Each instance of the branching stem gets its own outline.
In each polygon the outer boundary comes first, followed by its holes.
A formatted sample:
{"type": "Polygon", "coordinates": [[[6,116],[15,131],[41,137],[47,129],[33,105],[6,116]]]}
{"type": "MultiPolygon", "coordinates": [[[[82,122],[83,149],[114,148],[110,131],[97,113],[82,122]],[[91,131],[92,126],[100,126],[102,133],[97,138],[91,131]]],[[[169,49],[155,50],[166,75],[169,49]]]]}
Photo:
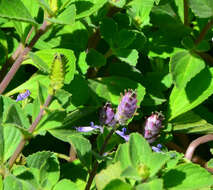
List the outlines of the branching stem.
{"type": "MultiPolygon", "coordinates": [[[[43,106],[40,110],[39,114],[38,115],[30,127],[28,131],[31,133],[33,132],[41,119],[43,115],[43,113],[46,107],[48,107],[51,101],[53,96],[52,95],[48,95],[48,96],[43,106]]],[[[12,167],[15,161],[19,155],[22,151],[27,141],[25,138],[22,138],[22,139],[15,151],[11,157],[9,161],[9,168],[13,168],[12,167]]]]}

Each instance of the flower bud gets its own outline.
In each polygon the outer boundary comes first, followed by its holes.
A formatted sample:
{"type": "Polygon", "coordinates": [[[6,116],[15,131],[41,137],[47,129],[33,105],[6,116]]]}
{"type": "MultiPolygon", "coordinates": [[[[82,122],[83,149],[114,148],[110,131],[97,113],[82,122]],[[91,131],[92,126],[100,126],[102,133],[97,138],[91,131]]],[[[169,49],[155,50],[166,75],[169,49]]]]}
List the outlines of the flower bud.
{"type": "Polygon", "coordinates": [[[125,125],[127,121],[127,120],[131,118],[135,112],[137,108],[137,98],[136,100],[137,95],[135,91],[131,90],[127,90],[129,91],[125,91],[125,93],[121,100],[120,104],[118,106],[117,111],[114,118],[120,125],[125,125]]]}
{"type": "Polygon", "coordinates": [[[153,143],[157,138],[159,134],[162,127],[162,122],[164,118],[162,114],[155,112],[157,113],[153,113],[150,117],[148,117],[145,124],[144,133],[144,138],[146,138],[149,143],[153,143]]]}
{"type": "Polygon", "coordinates": [[[137,170],[139,174],[142,178],[142,180],[146,180],[149,176],[150,175],[150,171],[148,167],[146,165],[142,164],[141,164],[137,166],[137,170]]]}
{"type": "Polygon", "coordinates": [[[101,110],[100,113],[100,123],[101,125],[105,125],[114,126],[116,122],[115,123],[114,116],[114,111],[112,107],[111,103],[107,102],[101,110]]]}
{"type": "Polygon", "coordinates": [[[20,93],[17,97],[16,102],[26,99],[29,95],[30,97],[31,92],[28,90],[24,91],[26,92],[20,93]]]}
{"type": "Polygon", "coordinates": [[[50,77],[50,88],[53,90],[57,90],[63,87],[64,83],[65,73],[65,68],[66,60],[64,56],[65,55],[60,54],[56,54],[52,64],[51,66],[50,77]]]}

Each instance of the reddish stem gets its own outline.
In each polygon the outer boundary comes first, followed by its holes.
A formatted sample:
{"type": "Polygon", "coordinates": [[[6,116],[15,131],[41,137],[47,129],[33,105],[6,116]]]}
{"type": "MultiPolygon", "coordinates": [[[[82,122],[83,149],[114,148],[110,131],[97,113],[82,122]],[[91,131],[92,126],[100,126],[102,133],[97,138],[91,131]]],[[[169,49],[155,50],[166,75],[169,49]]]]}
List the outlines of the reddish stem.
{"type": "MultiPolygon", "coordinates": [[[[39,113],[37,117],[30,127],[28,131],[31,133],[33,132],[41,119],[43,115],[43,113],[46,107],[48,107],[51,101],[53,96],[52,95],[48,95],[47,99],[46,99],[45,103],[42,108],[41,108],[39,113]]],[[[11,157],[9,161],[9,168],[13,168],[12,167],[15,161],[19,155],[22,151],[27,141],[25,138],[22,138],[22,139],[15,151],[11,157]]]]}
{"type": "Polygon", "coordinates": [[[40,37],[40,36],[44,34],[48,28],[49,25],[48,25],[46,21],[44,21],[41,27],[36,33],[32,40],[30,41],[29,45],[26,46],[22,52],[18,57],[12,66],[10,70],[7,74],[3,80],[0,85],[0,94],[2,94],[7,87],[10,82],[21,65],[24,59],[24,56],[26,56],[38,40],[40,37]]]}

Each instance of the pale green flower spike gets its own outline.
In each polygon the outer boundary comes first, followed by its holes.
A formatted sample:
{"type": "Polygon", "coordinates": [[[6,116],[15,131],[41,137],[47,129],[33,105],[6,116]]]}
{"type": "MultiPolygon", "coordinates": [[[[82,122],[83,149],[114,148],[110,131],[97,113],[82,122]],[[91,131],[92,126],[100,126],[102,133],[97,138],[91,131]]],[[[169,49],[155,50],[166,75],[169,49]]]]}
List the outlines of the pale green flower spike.
{"type": "Polygon", "coordinates": [[[49,78],[50,76],[50,86],[49,93],[52,94],[54,93],[52,92],[62,88],[64,84],[65,72],[66,59],[64,55],[57,53],[56,54],[54,58],[53,63],[52,62],[49,78]]]}

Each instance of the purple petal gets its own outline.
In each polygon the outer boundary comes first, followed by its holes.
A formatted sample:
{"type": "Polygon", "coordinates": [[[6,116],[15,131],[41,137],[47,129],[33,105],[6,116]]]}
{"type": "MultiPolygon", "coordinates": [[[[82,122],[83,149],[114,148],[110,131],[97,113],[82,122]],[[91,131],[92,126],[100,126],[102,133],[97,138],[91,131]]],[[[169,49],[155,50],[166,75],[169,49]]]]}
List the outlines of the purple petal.
{"type": "Polygon", "coordinates": [[[29,90],[24,91],[26,92],[20,93],[17,97],[16,102],[26,99],[29,95],[30,97],[30,93],[31,94],[29,90]]]}
{"type": "Polygon", "coordinates": [[[122,128],[122,131],[118,130],[115,131],[115,133],[122,137],[125,141],[129,141],[129,137],[130,139],[129,135],[127,135],[125,134],[126,130],[126,128],[122,128]]]}

